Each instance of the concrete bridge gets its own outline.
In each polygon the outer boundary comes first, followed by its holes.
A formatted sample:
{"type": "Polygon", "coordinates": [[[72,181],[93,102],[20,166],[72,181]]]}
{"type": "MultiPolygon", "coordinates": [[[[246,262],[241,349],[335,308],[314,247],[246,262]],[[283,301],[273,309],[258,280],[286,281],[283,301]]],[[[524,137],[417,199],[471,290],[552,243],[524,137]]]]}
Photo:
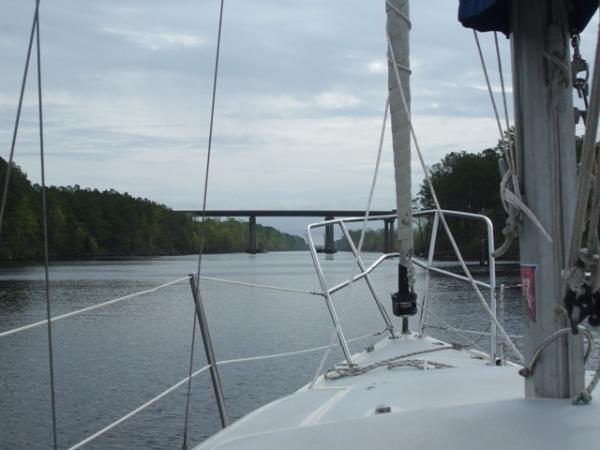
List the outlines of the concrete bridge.
{"type": "MultiPolygon", "coordinates": [[[[208,210],[204,212],[206,217],[227,217],[248,218],[249,227],[248,240],[248,253],[258,253],[256,234],[256,217],[320,217],[326,220],[332,220],[336,218],[353,217],[360,217],[365,215],[365,211],[357,210],[208,210]]],[[[392,247],[394,230],[394,219],[389,219],[384,221],[384,250],[388,252],[392,251],[392,247]]],[[[335,242],[333,225],[329,225],[325,227],[324,252],[330,254],[335,253],[335,242]]],[[[391,210],[384,211],[379,210],[375,211],[370,211],[370,216],[378,216],[395,214],[395,210],[391,210]]],[[[197,217],[202,216],[202,211],[196,210],[178,211],[181,212],[191,214],[197,217]]]]}

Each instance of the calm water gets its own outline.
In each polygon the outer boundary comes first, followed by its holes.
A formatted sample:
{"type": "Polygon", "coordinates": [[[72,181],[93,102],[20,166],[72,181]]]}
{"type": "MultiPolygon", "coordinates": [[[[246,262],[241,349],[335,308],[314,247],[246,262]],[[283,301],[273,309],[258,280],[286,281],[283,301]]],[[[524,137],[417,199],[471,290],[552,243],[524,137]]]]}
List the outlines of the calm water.
{"type": "MultiPolygon", "coordinates": [[[[190,351],[193,307],[189,284],[184,282],[158,292],[54,323],[59,448],[70,447],[186,377],[190,351]]],[[[227,359],[297,350],[327,344],[333,331],[323,300],[299,294],[289,294],[203,282],[202,291],[217,359],[227,359]]],[[[51,438],[46,327],[41,327],[0,339],[0,449],[50,448],[51,438]]],[[[166,257],[129,260],[54,264],[51,269],[51,294],[54,316],[170,281],[195,271],[196,257],[166,257]]],[[[288,358],[223,366],[221,372],[228,410],[232,418],[238,418],[259,406],[306,385],[317,368],[321,352],[288,358]]],[[[309,290],[319,290],[318,282],[308,253],[272,253],[257,255],[206,255],[203,264],[203,275],[309,290]]],[[[179,389],[86,447],[92,449],[171,449],[181,445],[186,388],[179,389]]],[[[0,273],[0,332],[45,318],[43,269],[37,266],[3,267],[0,273]]],[[[459,328],[486,330],[490,327],[466,283],[434,275],[432,282],[432,311],[459,328]]],[[[339,293],[335,301],[348,338],[382,330],[384,322],[362,282],[352,286],[351,295],[339,293]]],[[[191,443],[197,443],[219,430],[219,420],[207,372],[193,379],[191,443]]],[[[340,253],[322,260],[330,284],[342,281],[351,274],[352,264],[350,254],[340,253]]],[[[374,275],[383,301],[389,310],[389,295],[395,289],[395,263],[390,262],[374,275]]],[[[508,290],[505,318],[509,332],[520,334],[520,303],[518,290],[508,290]]],[[[508,273],[499,275],[499,283],[516,283],[515,275],[508,273]]],[[[355,352],[380,338],[371,338],[351,346],[355,352]]],[[[455,336],[431,328],[430,333],[442,338],[457,340],[455,336]]],[[[199,344],[195,364],[200,368],[206,363],[199,344]]],[[[425,273],[417,269],[417,285],[421,293],[425,273]]],[[[339,350],[333,353],[328,365],[343,358],[339,350]]],[[[486,350],[486,341],[477,342],[486,350]]]]}

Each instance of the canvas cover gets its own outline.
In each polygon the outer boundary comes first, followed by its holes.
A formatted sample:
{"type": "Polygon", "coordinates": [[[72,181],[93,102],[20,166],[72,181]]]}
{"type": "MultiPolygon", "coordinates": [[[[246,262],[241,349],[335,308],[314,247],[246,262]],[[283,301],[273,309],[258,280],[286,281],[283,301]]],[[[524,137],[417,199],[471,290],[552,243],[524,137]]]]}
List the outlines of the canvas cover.
{"type": "MultiPolygon", "coordinates": [[[[510,33],[510,10],[511,0],[459,0],[459,10],[458,17],[463,26],[483,32],[490,31],[496,31],[501,32],[507,35],[510,33]]],[[[587,25],[598,8],[598,0],[570,0],[571,4],[569,18],[570,27],[572,33],[580,33],[587,25]]]]}

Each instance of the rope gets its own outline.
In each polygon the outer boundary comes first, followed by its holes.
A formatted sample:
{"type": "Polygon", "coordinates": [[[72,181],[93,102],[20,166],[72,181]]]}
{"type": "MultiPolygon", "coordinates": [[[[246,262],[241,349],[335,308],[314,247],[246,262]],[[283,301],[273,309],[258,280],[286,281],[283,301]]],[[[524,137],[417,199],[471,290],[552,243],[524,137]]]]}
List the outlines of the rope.
{"type": "MultiPolygon", "coordinates": [[[[598,184],[593,175],[594,167],[598,167],[596,147],[596,141],[600,110],[600,99],[598,94],[600,90],[600,28],[597,38],[593,75],[592,79],[590,101],[587,113],[580,165],[574,216],[568,256],[565,274],[571,273],[577,266],[579,260],[581,260],[580,251],[583,244],[586,227],[586,213],[589,203],[590,192],[594,190],[594,196],[591,205],[592,210],[591,215],[598,217],[599,200],[598,193],[598,184]],[[591,190],[590,186],[595,186],[591,190]]],[[[592,222],[587,226],[588,237],[595,236],[598,228],[592,228],[592,222]]],[[[582,261],[588,269],[592,267],[589,260],[582,261]]],[[[567,279],[565,281],[562,293],[566,293],[568,286],[567,279]]],[[[588,251],[593,251],[594,247],[589,247],[588,251]]],[[[597,219],[593,222],[597,224],[597,219]]]]}
{"type": "MultiPolygon", "coordinates": [[[[373,177],[365,211],[365,216],[361,228],[361,232],[359,242],[357,248],[357,253],[354,259],[358,262],[361,253],[368,224],[368,220],[377,180],[381,159],[386,128],[390,105],[388,97],[386,103],[381,131],[380,134],[378,150],[373,177]]],[[[345,301],[342,306],[339,320],[331,336],[328,348],[322,357],[309,385],[309,389],[313,388],[319,375],[323,370],[325,363],[334,347],[334,344],[340,327],[339,323],[343,318],[347,306],[349,302],[345,301]]],[[[354,265],[349,278],[348,290],[346,292],[346,301],[350,298],[354,284],[354,277],[358,265],[354,265]]]]}
{"type": "MultiPolygon", "coordinates": [[[[560,337],[572,333],[571,327],[562,329],[556,331],[546,338],[537,348],[533,354],[528,364],[524,368],[519,371],[519,374],[527,378],[533,374],[536,364],[544,349],[552,342],[560,337]]],[[[588,386],[573,398],[572,403],[575,405],[589,404],[592,400],[592,393],[600,380],[600,364],[588,386]]],[[[595,341],[590,331],[583,327],[579,326],[578,328],[586,338],[588,342],[588,346],[584,358],[584,366],[588,362],[593,350],[595,341]]]]}
{"type": "MultiPolygon", "coordinates": [[[[406,112],[407,112],[410,131],[420,163],[423,169],[426,181],[431,193],[435,205],[435,209],[439,215],[440,219],[462,269],[469,280],[487,314],[494,322],[513,350],[523,362],[524,357],[510,338],[499,321],[491,310],[466,265],[455,240],[453,235],[450,230],[446,219],[442,210],[433,185],[430,173],[425,163],[424,159],[409,112],[408,105],[403,90],[404,89],[400,89],[402,101],[406,112]]],[[[394,72],[398,85],[402,87],[402,80],[396,67],[394,72]]],[[[388,46],[391,47],[391,38],[388,30],[387,36],[388,46]]],[[[390,52],[393,60],[395,63],[395,56],[393,52],[390,52]]]]}
{"type": "Polygon", "coordinates": [[[44,279],[47,321],[49,368],[51,399],[53,442],[54,450],[58,449],[57,416],[55,379],[54,366],[51,312],[49,269],[47,202],[45,174],[44,145],[43,110],[42,95],[41,53],[40,37],[39,1],[37,1],[35,13],[37,18],[35,21],[36,33],[37,80],[38,94],[38,114],[39,126],[40,154],[42,197],[43,244],[44,248],[44,279]]]}
{"type": "MultiPolygon", "coordinates": [[[[92,435],[72,446],[67,450],[76,450],[93,441],[137,414],[146,409],[158,401],[174,391],[189,381],[189,376],[193,378],[200,374],[205,372],[210,369],[210,365],[206,365],[167,389],[130,412],[100,430],[92,435]]],[[[293,351],[284,353],[271,354],[253,357],[232,359],[218,362],[216,366],[220,366],[244,362],[271,359],[284,357],[319,351],[329,348],[329,345],[297,351],[293,351]]],[[[348,340],[349,343],[361,340],[374,335],[368,334],[348,340]]]]}
{"type": "MultiPolygon", "coordinates": [[[[197,274],[196,283],[196,289],[199,296],[200,288],[200,280],[205,237],[205,229],[204,225],[206,217],[207,202],[212,146],[214,122],[216,100],[218,76],[221,42],[223,20],[224,0],[220,0],[220,5],[218,30],[213,81],[211,107],[208,142],[206,164],[204,180],[204,186],[200,235],[200,246],[198,256],[197,274]]],[[[196,330],[196,315],[194,315],[192,339],[190,353],[189,371],[183,433],[182,450],[187,450],[188,427],[190,411],[191,397],[191,382],[192,378],[191,373],[194,361],[196,330]]]]}
{"type": "MultiPolygon", "coordinates": [[[[164,288],[184,281],[188,281],[190,277],[186,276],[163,284],[150,289],[131,294],[88,307],[50,318],[50,322],[54,322],[77,315],[120,302],[152,293],[164,288]]],[[[35,328],[47,324],[49,320],[44,320],[37,322],[13,329],[0,333],[0,338],[4,337],[23,331],[35,328]]]]}
{"type": "MultiPolygon", "coordinates": [[[[151,289],[138,292],[114,299],[95,305],[51,318],[51,322],[53,322],[99,308],[124,301],[125,300],[149,294],[164,288],[190,279],[186,276],[155,287],[151,289]]],[[[249,283],[210,277],[201,277],[203,280],[227,284],[243,286],[262,289],[285,292],[302,294],[322,297],[323,293],[293,289],[273,286],[249,283]]],[[[43,325],[47,323],[47,319],[0,333],[0,338],[43,325]]]]}
{"type": "MultiPolygon", "coordinates": [[[[69,448],[68,450],[76,450],[91,442],[122,423],[153,404],[178,388],[188,381],[188,376],[179,382],[145,403],[119,419],[107,426],[92,435],[69,448]]],[[[205,366],[190,375],[194,377],[208,370],[211,366],[205,366]]]]}
{"type": "MultiPolygon", "coordinates": [[[[560,337],[570,333],[571,329],[570,327],[557,330],[541,342],[536,349],[527,364],[519,373],[523,376],[527,378],[533,374],[536,364],[544,349],[552,342],[560,337]]],[[[588,348],[584,356],[584,363],[587,363],[592,352],[594,344],[594,340],[592,334],[585,328],[580,326],[579,329],[584,335],[588,341],[588,348]]]]}
{"type": "Polygon", "coordinates": [[[503,175],[500,187],[500,193],[503,206],[508,216],[503,233],[505,237],[505,241],[493,255],[497,257],[506,253],[510,247],[514,238],[519,235],[518,216],[519,211],[523,212],[533,223],[549,242],[552,242],[552,238],[532,211],[523,201],[518,180],[518,170],[516,164],[516,158],[513,152],[513,144],[510,140],[510,124],[508,116],[508,110],[502,65],[498,40],[495,32],[495,46],[500,78],[506,127],[506,132],[502,128],[500,116],[496,103],[480,41],[477,32],[473,29],[473,34],[492,106],[507,167],[507,172],[503,175]]]}
{"type": "MultiPolygon", "coordinates": [[[[432,311],[428,311],[428,314],[432,316],[436,319],[443,324],[447,331],[451,331],[459,334],[463,334],[462,338],[466,340],[472,347],[477,349],[483,352],[483,350],[479,345],[479,341],[481,337],[477,340],[474,340],[469,337],[466,330],[460,330],[460,331],[451,325],[445,320],[441,317],[432,311]]],[[[424,329],[427,328],[443,328],[441,327],[437,327],[434,325],[424,325],[424,329]]]]}
{"type": "Polygon", "coordinates": [[[547,51],[543,52],[544,57],[554,64],[559,71],[562,79],[562,83],[567,84],[571,84],[571,79],[570,66],[568,62],[561,58],[547,51]]]}
{"type": "MultiPolygon", "coordinates": [[[[508,110],[508,104],[505,85],[502,60],[498,38],[498,33],[494,31],[494,40],[499,78],[500,82],[505,123],[506,134],[501,136],[506,136],[505,142],[505,156],[507,165],[510,169],[503,178],[501,184],[501,200],[504,207],[508,214],[506,222],[506,227],[502,230],[505,237],[505,242],[494,252],[494,256],[498,257],[506,253],[509,249],[514,239],[519,234],[519,227],[517,214],[519,209],[524,210],[517,205],[517,210],[510,208],[504,192],[507,188],[507,184],[509,180],[512,182],[511,187],[516,193],[516,197],[521,199],[520,187],[518,177],[519,172],[517,163],[516,150],[513,137],[510,132],[511,128],[508,110]]],[[[485,62],[480,51],[480,60],[485,68],[485,62]]]]}
{"type": "Polygon", "coordinates": [[[393,363],[388,364],[387,367],[389,369],[393,369],[399,367],[411,367],[423,370],[436,369],[452,368],[453,366],[446,364],[433,361],[423,360],[408,360],[404,361],[400,361],[393,363]]]}
{"type": "MultiPolygon", "coordinates": [[[[459,333],[472,334],[478,336],[490,336],[490,332],[463,329],[457,328],[450,326],[445,326],[427,325],[426,328],[432,328],[437,329],[459,333]]],[[[521,339],[524,337],[521,335],[509,335],[514,339],[521,339]]]]}
{"type": "MultiPolygon", "coordinates": [[[[325,350],[330,348],[329,344],[324,346],[316,347],[303,350],[272,354],[252,357],[248,357],[221,361],[217,363],[218,366],[238,363],[255,361],[279,358],[298,355],[303,354],[316,352],[321,350],[325,350]]],[[[365,335],[348,340],[347,339],[347,343],[351,343],[379,335],[380,333],[374,334],[370,333],[365,335]]],[[[334,347],[339,346],[339,343],[334,343],[334,347]]]]}
{"type": "MultiPolygon", "coordinates": [[[[600,381],[600,364],[598,364],[596,371],[592,379],[586,388],[575,397],[572,403],[576,405],[583,404],[589,404],[592,400],[592,393],[595,388],[600,381]]],[[[595,339],[591,342],[597,342],[595,339]]]]}
{"type": "Polygon", "coordinates": [[[210,277],[202,276],[201,279],[207,281],[249,287],[283,292],[303,294],[307,295],[323,297],[324,293],[313,291],[299,290],[297,289],[266,285],[230,280],[210,277]]]}
{"type": "Polygon", "coordinates": [[[417,351],[394,357],[382,360],[366,366],[356,366],[346,367],[342,366],[336,367],[326,374],[324,378],[333,380],[348,377],[362,375],[377,368],[387,366],[388,368],[397,367],[399,361],[410,357],[437,352],[454,348],[451,344],[446,346],[442,346],[430,349],[417,351]]]}
{"type": "Polygon", "coordinates": [[[395,6],[390,0],[386,0],[386,2],[387,6],[403,19],[405,20],[409,28],[409,31],[412,27],[412,24],[410,19],[409,16],[404,13],[395,6]]]}

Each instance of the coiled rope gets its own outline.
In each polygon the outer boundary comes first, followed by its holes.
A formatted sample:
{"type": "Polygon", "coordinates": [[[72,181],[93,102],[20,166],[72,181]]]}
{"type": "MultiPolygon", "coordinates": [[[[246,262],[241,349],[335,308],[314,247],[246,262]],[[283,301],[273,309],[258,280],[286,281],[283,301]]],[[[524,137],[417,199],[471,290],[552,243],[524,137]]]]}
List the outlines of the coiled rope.
{"type": "MultiPolygon", "coordinates": [[[[335,367],[325,375],[325,379],[333,379],[333,380],[346,377],[358,376],[366,373],[381,367],[386,367],[390,368],[402,366],[402,360],[416,356],[452,349],[454,346],[450,345],[446,345],[435,348],[417,351],[382,360],[365,366],[339,366],[335,367]]],[[[439,368],[450,366],[431,362],[432,367],[438,364],[439,368]]],[[[415,367],[413,364],[403,364],[408,365],[415,367]]]]}

